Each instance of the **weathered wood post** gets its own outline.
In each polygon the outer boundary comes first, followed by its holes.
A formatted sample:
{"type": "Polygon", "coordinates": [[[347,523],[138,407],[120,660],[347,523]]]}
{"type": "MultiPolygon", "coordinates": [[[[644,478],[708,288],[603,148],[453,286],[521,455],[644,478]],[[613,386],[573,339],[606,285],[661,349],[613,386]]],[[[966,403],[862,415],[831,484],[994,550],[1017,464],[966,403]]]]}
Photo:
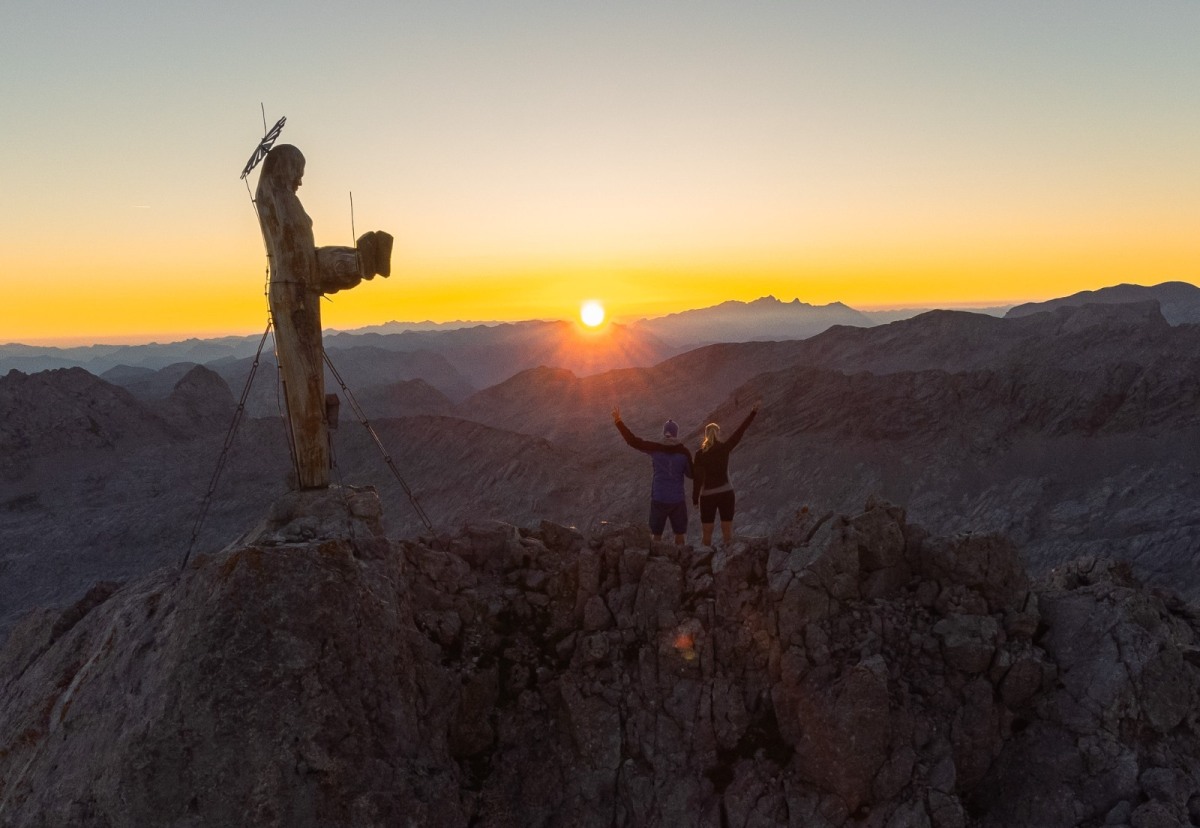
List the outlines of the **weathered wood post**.
{"type": "Polygon", "coordinates": [[[369,232],[358,239],[356,247],[316,247],[311,222],[296,194],[304,172],[305,156],[293,145],[278,145],[269,152],[263,164],[255,200],[270,263],[269,302],[275,328],[279,362],[284,385],[293,458],[299,489],[328,487],[330,480],[330,452],[326,408],[320,303],[322,294],[349,288],[376,275],[389,276],[392,236],[381,232],[369,232]]]}

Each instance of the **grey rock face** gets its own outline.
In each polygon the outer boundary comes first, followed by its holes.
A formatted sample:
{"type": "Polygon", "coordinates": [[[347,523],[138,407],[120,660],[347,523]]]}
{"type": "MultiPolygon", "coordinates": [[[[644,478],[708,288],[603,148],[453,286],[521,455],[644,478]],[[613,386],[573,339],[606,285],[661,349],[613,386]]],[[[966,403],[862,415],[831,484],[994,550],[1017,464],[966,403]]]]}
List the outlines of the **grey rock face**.
{"type": "Polygon", "coordinates": [[[31,460],[67,451],[112,447],[133,435],[148,439],[159,438],[167,431],[166,424],[142,407],[128,392],[106,383],[81,368],[68,368],[27,375],[15,370],[0,378],[0,480],[22,476],[31,460]]]}
{"type": "Polygon", "coordinates": [[[1050,690],[1033,699],[1035,715],[1021,722],[1021,730],[1005,746],[976,797],[976,806],[988,814],[982,825],[1049,824],[1192,824],[1192,809],[1200,779],[1197,703],[1200,698],[1200,674],[1195,665],[1199,613],[1167,592],[1145,590],[1131,575],[1127,564],[1084,558],[1053,571],[1039,587],[1044,632],[1037,640],[1056,670],[1050,690]],[[1013,796],[1012,782],[1016,779],[1025,799],[1013,796]]]}
{"type": "Polygon", "coordinates": [[[861,515],[801,518],[777,539],[747,538],[715,552],[652,542],[644,528],[617,526],[586,534],[549,523],[525,531],[499,522],[473,524],[452,535],[387,542],[373,491],[336,490],[288,495],[243,541],[125,585],[101,584],[67,612],[35,612],[16,628],[0,655],[0,818],[2,826],[285,825],[677,825],[964,826],[1186,823],[1200,801],[1198,613],[1166,593],[1146,591],[1120,566],[1084,560],[1030,583],[1011,544],[987,537],[930,538],[890,504],[874,501],[861,515]]]}

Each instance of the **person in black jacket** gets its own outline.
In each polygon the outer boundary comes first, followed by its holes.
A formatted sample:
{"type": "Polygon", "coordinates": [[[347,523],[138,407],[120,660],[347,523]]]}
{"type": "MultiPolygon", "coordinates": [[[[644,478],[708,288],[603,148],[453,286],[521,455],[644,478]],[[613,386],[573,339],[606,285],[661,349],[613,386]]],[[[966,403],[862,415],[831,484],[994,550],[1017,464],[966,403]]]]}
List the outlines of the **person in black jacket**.
{"type": "Polygon", "coordinates": [[[685,543],[688,515],[684,477],[693,477],[693,463],[691,453],[678,439],[678,425],[672,420],[667,420],[664,425],[662,442],[647,441],[634,435],[622,421],[619,406],[612,409],[613,422],[627,444],[636,449],[650,455],[652,463],[652,485],[649,518],[650,529],[655,540],[661,539],[667,521],[670,521],[677,546],[685,543]]]}
{"type": "Polygon", "coordinates": [[[760,407],[760,402],[756,402],[749,414],[727,441],[719,441],[720,426],[716,423],[709,423],[706,427],[701,447],[694,457],[693,493],[692,502],[700,506],[702,534],[702,545],[711,546],[715,518],[720,514],[723,540],[728,545],[732,539],[732,524],[735,507],[735,494],[729,478],[728,467],[729,455],[738,444],[760,407]]]}

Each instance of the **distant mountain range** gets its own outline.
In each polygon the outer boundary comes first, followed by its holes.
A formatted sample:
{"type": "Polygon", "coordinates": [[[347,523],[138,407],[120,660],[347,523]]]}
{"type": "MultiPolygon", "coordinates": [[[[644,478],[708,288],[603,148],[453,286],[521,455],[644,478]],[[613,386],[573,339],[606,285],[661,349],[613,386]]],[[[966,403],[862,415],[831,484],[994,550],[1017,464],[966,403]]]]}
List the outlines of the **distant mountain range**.
{"type": "MultiPolygon", "coordinates": [[[[925,314],[925,309],[860,311],[838,302],[819,306],[767,296],[750,302],[730,301],[711,307],[606,327],[605,336],[597,336],[570,322],[472,323],[392,322],[351,331],[327,331],[324,341],[336,365],[345,360],[359,387],[365,388],[405,379],[421,379],[455,402],[528,368],[543,366],[561,367],[582,375],[629,367],[647,367],[676,354],[712,343],[808,339],[836,325],[869,328],[925,314]],[[369,358],[371,352],[413,355],[369,358]]],[[[245,376],[262,335],[139,345],[100,345],[66,348],[12,344],[0,345],[0,374],[15,369],[26,373],[78,366],[127,388],[143,398],[165,397],[174,382],[194,364],[208,365],[237,387],[245,376]]],[[[1169,324],[1200,322],[1200,289],[1180,281],[1149,287],[1121,285],[1041,303],[975,310],[975,314],[1016,317],[1049,310],[1064,305],[1158,301],[1169,324]]]]}
{"type": "Polygon", "coordinates": [[[869,327],[875,324],[869,316],[839,302],[818,306],[803,303],[796,299],[789,303],[781,302],[771,295],[750,302],[728,301],[708,308],[685,311],[635,323],[634,327],[648,332],[665,342],[678,346],[694,347],[719,342],[728,342],[801,339],[820,333],[834,325],[869,327]]]}
{"type": "Polygon", "coordinates": [[[1007,311],[1006,317],[1018,317],[1053,310],[1062,307],[1073,307],[1091,304],[1124,304],[1142,302],[1157,302],[1166,321],[1171,325],[1200,323],[1200,288],[1189,283],[1174,281],[1151,286],[1122,284],[1093,291],[1083,291],[1066,297],[1040,302],[1020,304],[1007,311]]]}
{"type": "MultiPolygon", "coordinates": [[[[430,330],[408,330],[401,333],[326,333],[325,348],[335,366],[360,389],[401,379],[421,379],[454,400],[534,366],[559,365],[581,374],[652,364],[680,351],[648,333],[613,323],[600,336],[568,321],[533,321],[430,330]]],[[[205,364],[237,385],[247,374],[262,336],[131,346],[91,346],[83,348],[61,348],[8,345],[0,346],[0,374],[14,369],[26,373],[79,366],[148,398],[165,396],[179,377],[194,365],[205,364]]],[[[273,365],[272,341],[268,338],[261,356],[263,365],[273,365]]]]}
{"type": "Polygon", "coordinates": [[[51,346],[33,346],[14,343],[0,345],[0,374],[14,369],[29,373],[60,368],[81,367],[97,375],[118,367],[146,368],[156,370],[177,363],[201,364],[253,355],[262,335],[241,337],[232,336],[214,339],[191,339],[165,344],[152,343],[143,345],[96,345],[60,348],[51,346]]]}
{"type": "MultiPolygon", "coordinates": [[[[568,323],[527,323],[393,334],[333,334],[328,339],[332,358],[413,491],[439,528],[490,517],[517,523],[547,519],[569,525],[644,521],[648,465],[613,430],[608,411],[618,403],[636,434],[653,437],[667,416],[681,422],[685,443],[694,446],[706,421],[736,424],[757,398],[764,408],[733,460],[741,532],[766,533],[786,522],[797,498],[817,509],[854,510],[872,493],[906,505],[913,517],[936,532],[998,531],[1012,538],[1035,569],[1087,552],[1130,559],[1143,576],[1200,595],[1200,325],[1168,323],[1156,298],[1141,303],[1073,303],[1010,318],[940,310],[880,326],[837,325],[807,339],[718,343],[683,351],[639,326],[610,328],[612,347],[588,353],[586,334],[568,323]]],[[[226,355],[208,363],[112,368],[102,379],[79,368],[0,375],[0,630],[25,606],[63,600],[94,579],[124,577],[182,555],[250,368],[249,358],[226,355]]],[[[198,543],[206,549],[226,542],[285,488],[289,464],[272,363],[265,355],[198,543]]],[[[388,507],[389,531],[401,537],[423,529],[350,406],[344,404],[335,442],[339,481],[376,483],[388,507]]]]}
{"type": "MultiPolygon", "coordinates": [[[[834,325],[870,326],[918,314],[922,310],[859,312],[840,303],[818,306],[766,297],[748,303],[732,301],[708,308],[607,326],[602,337],[563,321],[414,323],[392,322],[350,331],[326,331],[325,342],[328,353],[362,346],[397,352],[426,351],[444,356],[461,378],[446,379],[433,375],[421,377],[452,396],[459,393],[452,385],[463,378],[475,391],[527,368],[550,364],[584,374],[624,367],[645,367],[671,355],[712,342],[807,338],[834,325]]],[[[206,364],[225,373],[224,364],[253,357],[262,335],[139,345],[101,345],[65,348],[12,344],[0,345],[0,373],[15,369],[28,373],[67,367],[82,367],[97,375],[109,374],[113,382],[143,384],[147,379],[144,369],[155,371],[174,366],[206,364]]],[[[159,382],[155,393],[166,394],[165,383],[159,382]]],[[[175,366],[173,376],[177,379],[181,370],[175,366]]]]}

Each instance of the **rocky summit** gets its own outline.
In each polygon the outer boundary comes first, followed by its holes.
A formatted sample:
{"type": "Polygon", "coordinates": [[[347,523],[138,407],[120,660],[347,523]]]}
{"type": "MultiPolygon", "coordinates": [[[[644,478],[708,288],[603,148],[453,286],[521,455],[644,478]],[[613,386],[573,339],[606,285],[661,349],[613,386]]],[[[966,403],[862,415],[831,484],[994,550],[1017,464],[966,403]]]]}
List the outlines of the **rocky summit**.
{"type": "Polygon", "coordinates": [[[0,657],[0,826],[880,826],[1173,826],[1200,823],[1200,615],[1169,592],[1142,587],[1126,565],[1084,558],[1031,582],[1010,542],[993,536],[934,537],[907,521],[903,509],[873,500],[857,515],[797,513],[781,531],[714,550],[655,543],[641,527],[603,525],[588,535],[550,522],[531,530],[494,522],[401,542],[385,539],[374,490],[349,488],[284,496],[256,528],[225,549],[123,584],[99,583],[71,608],[34,612],[15,628],[0,657]]]}

